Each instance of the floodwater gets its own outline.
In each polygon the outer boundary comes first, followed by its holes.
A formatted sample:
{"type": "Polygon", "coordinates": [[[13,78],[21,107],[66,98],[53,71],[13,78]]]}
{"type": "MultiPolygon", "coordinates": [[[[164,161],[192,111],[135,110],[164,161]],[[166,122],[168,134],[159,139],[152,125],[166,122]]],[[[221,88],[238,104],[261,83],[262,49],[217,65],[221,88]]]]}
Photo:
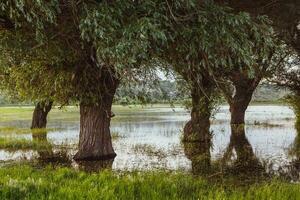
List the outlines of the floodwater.
{"type": "MultiPolygon", "coordinates": [[[[269,105],[254,105],[249,107],[246,113],[246,126],[232,131],[229,121],[231,117],[227,106],[221,106],[213,118],[211,127],[212,137],[211,144],[196,143],[187,145],[181,143],[181,136],[184,125],[189,118],[189,113],[181,108],[155,108],[147,107],[141,112],[115,112],[118,118],[112,122],[111,129],[114,136],[113,143],[117,156],[114,160],[100,163],[100,167],[108,166],[114,170],[142,170],[161,169],[194,171],[219,163],[223,167],[246,165],[262,168],[267,172],[282,174],[288,173],[294,179],[298,179],[300,171],[300,140],[294,127],[294,115],[292,110],[285,106],[269,105]]],[[[40,160],[52,162],[54,160],[76,168],[84,166],[71,160],[76,151],[79,134],[79,120],[70,121],[58,120],[52,121],[50,117],[48,127],[59,128],[49,132],[40,139],[53,144],[52,152],[31,150],[27,151],[12,151],[0,150],[0,161],[3,165],[17,161],[35,162],[40,160]]],[[[31,134],[16,134],[12,136],[33,139],[31,134]]],[[[28,122],[19,122],[13,121],[14,126],[25,126],[28,122]]],[[[11,126],[11,122],[1,122],[1,126],[11,126]]]]}

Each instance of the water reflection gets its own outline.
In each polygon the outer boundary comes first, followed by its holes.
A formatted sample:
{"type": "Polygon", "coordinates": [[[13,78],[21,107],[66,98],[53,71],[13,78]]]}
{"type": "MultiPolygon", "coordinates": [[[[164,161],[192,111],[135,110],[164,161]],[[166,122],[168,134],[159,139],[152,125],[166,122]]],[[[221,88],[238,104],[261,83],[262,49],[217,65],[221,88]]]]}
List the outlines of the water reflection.
{"type": "Polygon", "coordinates": [[[245,131],[245,126],[243,125],[231,125],[231,132],[230,141],[225,151],[224,155],[222,159],[222,164],[226,168],[232,170],[236,173],[260,173],[264,171],[264,168],[262,164],[259,160],[254,153],[252,146],[246,136],[245,131]]]}
{"type": "Polygon", "coordinates": [[[111,170],[113,165],[114,159],[110,159],[110,160],[90,161],[79,161],[75,163],[74,162],[74,167],[80,170],[82,170],[88,172],[98,172],[104,170],[111,170]]]}
{"type": "Polygon", "coordinates": [[[47,131],[42,129],[40,130],[32,130],[32,137],[33,141],[35,141],[38,145],[38,143],[42,143],[45,144],[46,149],[38,148],[37,150],[39,157],[39,159],[44,160],[48,160],[52,158],[53,158],[54,154],[53,151],[52,146],[48,140],[47,137],[47,131]]]}
{"type": "Polygon", "coordinates": [[[204,175],[212,173],[217,173],[212,170],[219,170],[223,173],[232,172],[242,174],[260,174],[265,171],[265,169],[262,164],[256,156],[250,143],[246,136],[245,131],[245,126],[243,125],[235,126],[237,125],[231,125],[231,134],[229,143],[220,161],[222,162],[212,162],[211,157],[211,142],[184,142],[184,150],[186,157],[191,161],[192,169],[193,174],[199,174],[204,175]]]}
{"type": "Polygon", "coordinates": [[[38,144],[43,144],[42,146],[46,148],[37,148],[38,157],[36,158],[38,162],[38,165],[43,166],[49,165],[49,164],[53,165],[66,166],[71,166],[72,160],[68,154],[67,151],[62,148],[61,147],[58,151],[54,151],[54,148],[52,144],[48,141],[47,134],[47,130],[43,129],[37,130],[32,129],[32,140],[36,142],[38,144]]]}
{"type": "MultiPolygon", "coordinates": [[[[213,133],[211,143],[187,143],[181,146],[180,135],[186,122],[190,117],[186,111],[176,108],[176,112],[169,108],[154,108],[124,113],[116,111],[117,116],[111,127],[118,137],[112,141],[117,154],[115,160],[106,165],[102,163],[84,163],[76,164],[70,159],[76,151],[79,134],[78,121],[69,120],[63,115],[56,119],[49,120],[49,128],[56,128],[47,133],[31,134],[9,133],[1,136],[6,136],[38,141],[45,143],[52,144],[50,148],[36,149],[25,152],[25,156],[21,155],[20,150],[13,154],[4,149],[0,150],[0,159],[3,163],[7,161],[30,160],[29,162],[36,160],[44,165],[61,162],[68,166],[73,162],[72,166],[93,171],[106,167],[116,170],[149,170],[156,169],[179,170],[191,170],[195,173],[209,173],[210,169],[215,174],[225,169],[236,171],[254,171],[260,171],[262,165],[266,166],[265,162],[272,163],[272,169],[277,170],[283,167],[286,172],[291,169],[286,166],[292,165],[295,172],[299,174],[300,148],[300,142],[293,125],[294,114],[288,107],[278,106],[250,106],[247,112],[247,125],[241,129],[232,129],[229,123],[230,115],[228,108],[222,106],[211,125],[210,129],[213,133]],[[223,160],[223,168],[220,167],[223,160]],[[91,166],[98,166],[93,169],[91,166]],[[56,129],[58,127],[63,129],[56,129]]],[[[14,123],[10,122],[2,122],[2,126],[24,127],[14,123]]]]}

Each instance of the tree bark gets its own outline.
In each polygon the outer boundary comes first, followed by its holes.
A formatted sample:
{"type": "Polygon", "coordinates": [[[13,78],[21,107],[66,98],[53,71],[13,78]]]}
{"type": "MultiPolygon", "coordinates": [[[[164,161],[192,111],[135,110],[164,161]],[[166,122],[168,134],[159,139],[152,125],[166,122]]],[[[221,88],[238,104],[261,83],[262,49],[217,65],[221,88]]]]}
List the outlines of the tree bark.
{"type": "Polygon", "coordinates": [[[114,163],[114,158],[106,160],[90,161],[79,161],[77,162],[78,166],[79,169],[88,172],[99,172],[103,170],[110,170],[112,169],[113,161],[114,163]]]}
{"type": "Polygon", "coordinates": [[[186,142],[182,145],[184,145],[184,152],[186,156],[189,160],[191,160],[192,169],[192,173],[197,175],[201,174],[205,175],[206,173],[207,175],[211,168],[211,155],[210,153],[211,141],[207,142],[186,142]]]}
{"type": "Polygon", "coordinates": [[[116,154],[112,146],[110,128],[110,122],[113,115],[111,110],[112,106],[113,99],[116,89],[116,85],[111,85],[112,89],[111,87],[110,93],[103,94],[102,100],[98,105],[91,103],[80,103],[80,128],[79,145],[79,149],[74,158],[76,160],[103,160],[115,158],[116,154]]]}
{"type": "Polygon", "coordinates": [[[228,102],[230,107],[231,117],[231,124],[237,124],[237,125],[241,124],[245,124],[245,113],[252,98],[252,96],[260,80],[261,79],[250,79],[242,78],[241,74],[237,80],[233,81],[235,88],[235,92],[231,102],[228,102]]]}
{"type": "Polygon", "coordinates": [[[33,114],[32,121],[31,129],[42,128],[46,128],[47,122],[47,116],[52,107],[53,102],[51,101],[49,102],[38,102],[35,107],[33,114]]]}
{"type": "Polygon", "coordinates": [[[192,103],[191,118],[189,122],[185,125],[184,130],[184,134],[183,141],[186,142],[205,142],[210,140],[211,139],[210,130],[210,125],[211,107],[211,103],[207,96],[206,96],[200,91],[196,88],[193,88],[192,93],[192,103]]]}

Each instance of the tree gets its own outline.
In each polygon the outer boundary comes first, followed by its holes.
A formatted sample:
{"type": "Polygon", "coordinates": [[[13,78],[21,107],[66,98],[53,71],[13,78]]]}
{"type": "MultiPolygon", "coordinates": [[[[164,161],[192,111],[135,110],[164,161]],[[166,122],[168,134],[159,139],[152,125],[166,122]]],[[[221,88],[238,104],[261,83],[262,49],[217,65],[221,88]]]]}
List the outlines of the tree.
{"type": "MultiPolygon", "coordinates": [[[[15,28],[21,25],[24,21],[31,22],[32,27],[35,31],[36,37],[41,36],[42,25],[49,22],[49,23],[53,22],[54,16],[52,10],[55,9],[55,2],[50,2],[43,5],[37,2],[31,1],[24,2],[20,1],[2,1],[0,4],[0,22],[1,40],[1,44],[2,55],[0,71],[1,71],[1,89],[12,98],[16,98],[21,101],[28,100],[28,99],[32,100],[32,98],[23,98],[26,96],[22,95],[20,98],[16,89],[16,84],[13,78],[17,77],[10,77],[12,73],[11,67],[18,62],[22,62],[15,56],[11,57],[9,52],[5,52],[9,49],[5,46],[9,41],[9,34],[14,33],[15,28]]],[[[52,105],[52,100],[38,102],[33,113],[32,124],[31,128],[45,128],[47,115],[50,110],[52,105]]],[[[17,54],[20,55],[24,49],[19,48],[17,54]]],[[[10,42],[14,44],[18,44],[12,41],[10,42]]]]}
{"type": "MultiPolygon", "coordinates": [[[[14,50],[8,52],[14,56],[18,55],[17,46],[28,50],[21,56],[22,62],[17,64],[15,68],[18,80],[26,79],[25,83],[43,72],[45,79],[36,79],[42,84],[27,84],[23,91],[29,92],[28,87],[32,89],[32,94],[40,96],[51,96],[55,102],[64,105],[72,101],[79,102],[80,108],[80,129],[79,150],[75,156],[75,160],[83,160],[106,159],[116,156],[112,146],[109,126],[112,115],[111,109],[113,98],[117,88],[122,81],[141,72],[140,68],[147,66],[145,63],[150,60],[148,50],[150,39],[157,40],[163,39],[160,34],[156,32],[155,25],[148,21],[148,18],[143,16],[147,8],[142,6],[138,2],[126,1],[120,2],[100,1],[80,1],[70,0],[58,1],[52,0],[44,4],[28,1],[21,1],[21,7],[13,1],[5,1],[3,10],[6,10],[5,6],[17,13],[16,17],[8,15],[10,20],[18,22],[20,15],[28,21],[22,20],[10,36],[18,45],[5,44],[14,50]],[[36,20],[27,17],[27,12],[21,12],[24,6],[36,6],[44,11],[49,4],[53,5],[50,10],[51,16],[50,21],[39,19],[48,19],[47,15],[41,16],[36,20]],[[53,95],[53,81],[56,91],[53,95]],[[33,34],[37,35],[33,41],[32,37],[33,34]]],[[[29,15],[32,13],[29,8],[29,15]]]]}
{"type": "MultiPolygon", "coordinates": [[[[218,82],[219,77],[224,79],[235,74],[240,71],[240,74],[253,72],[258,60],[262,58],[262,62],[267,62],[269,58],[268,56],[275,46],[273,36],[272,31],[267,20],[261,17],[253,18],[244,13],[235,13],[235,11],[227,7],[219,6],[211,2],[190,1],[189,3],[169,3],[167,1],[160,4],[155,9],[161,13],[156,19],[164,33],[166,37],[167,41],[158,45],[160,49],[158,57],[166,61],[174,71],[184,79],[190,91],[192,99],[191,120],[184,128],[185,140],[194,141],[201,141],[206,140],[211,136],[208,135],[210,123],[210,119],[218,94],[218,89],[223,89],[222,84],[218,82]],[[260,44],[260,51],[253,46],[257,44],[260,44]],[[251,70],[247,70],[248,66],[250,66],[251,70]]],[[[249,94],[245,102],[249,103],[252,94],[251,90],[249,100],[249,94]]],[[[241,83],[242,79],[235,82],[247,85],[249,83],[241,83]]],[[[260,82],[256,80],[252,89],[260,82]]]]}
{"type": "MultiPolygon", "coordinates": [[[[245,11],[249,13],[254,16],[262,15],[266,15],[272,20],[274,29],[282,40],[290,47],[294,49],[299,57],[300,53],[300,16],[299,12],[300,8],[300,1],[296,0],[280,0],[271,2],[267,0],[248,0],[244,1],[228,0],[216,0],[216,2],[228,5],[238,11],[245,11]]],[[[295,92],[290,102],[299,102],[299,93],[295,92]]],[[[291,82],[295,82],[295,76],[300,73],[296,71],[296,72],[289,75],[291,82]]],[[[287,78],[287,73],[281,70],[281,74],[278,77],[282,76],[287,78]]],[[[299,107],[293,103],[295,110],[299,111],[299,107]]],[[[299,115],[298,112],[296,112],[296,115],[299,115]]],[[[289,84],[286,86],[290,88],[289,84]]],[[[283,69],[289,71],[289,69],[283,69]]]]}
{"type": "Polygon", "coordinates": [[[46,128],[47,122],[47,116],[52,107],[53,102],[51,101],[49,102],[38,102],[35,106],[34,112],[33,113],[31,129],[42,128],[46,128]]]}
{"type": "Polygon", "coordinates": [[[227,101],[230,106],[231,118],[231,124],[245,124],[245,113],[248,106],[252,98],[252,96],[259,83],[264,79],[268,77],[272,77],[275,71],[284,64],[289,54],[285,50],[283,44],[277,42],[276,36],[273,35],[272,31],[268,31],[259,35],[263,36],[257,40],[255,37],[253,40],[253,59],[251,63],[246,63],[236,64],[236,57],[231,57],[229,61],[233,64],[230,67],[221,69],[217,68],[217,75],[213,75],[215,79],[217,85],[223,93],[227,101]]]}

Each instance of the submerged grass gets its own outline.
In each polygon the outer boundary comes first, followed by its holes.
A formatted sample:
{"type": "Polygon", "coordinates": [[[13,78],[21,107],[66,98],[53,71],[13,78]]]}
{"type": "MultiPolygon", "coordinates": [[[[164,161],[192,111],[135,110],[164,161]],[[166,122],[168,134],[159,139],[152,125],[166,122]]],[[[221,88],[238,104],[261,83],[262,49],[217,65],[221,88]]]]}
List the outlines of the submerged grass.
{"type": "Polygon", "coordinates": [[[9,137],[0,137],[0,149],[4,149],[8,151],[27,150],[43,150],[51,148],[51,144],[47,142],[30,140],[26,139],[9,137]]]}
{"type": "Polygon", "coordinates": [[[276,124],[267,122],[263,122],[257,121],[255,120],[253,124],[248,124],[251,125],[263,127],[269,128],[278,127],[282,127],[285,125],[281,124],[276,124]]]}
{"type": "Polygon", "coordinates": [[[294,200],[299,199],[300,185],[283,182],[276,180],[253,184],[247,187],[224,185],[221,183],[216,184],[202,178],[179,172],[160,172],[156,171],[150,172],[138,172],[116,173],[109,171],[105,171],[98,173],[90,173],[64,168],[52,169],[54,168],[37,169],[27,166],[15,166],[17,167],[0,168],[0,199],[96,199],[192,199],[211,199],[215,200],[224,199],[251,199],[294,200]]]}
{"type": "Polygon", "coordinates": [[[144,154],[148,156],[156,156],[160,158],[164,158],[168,156],[167,155],[164,151],[164,150],[158,148],[152,145],[146,144],[137,144],[133,146],[133,151],[137,154],[144,154]]]}
{"type": "Polygon", "coordinates": [[[112,133],[111,131],[111,136],[112,140],[117,140],[125,137],[118,132],[114,131],[112,133]]]}

